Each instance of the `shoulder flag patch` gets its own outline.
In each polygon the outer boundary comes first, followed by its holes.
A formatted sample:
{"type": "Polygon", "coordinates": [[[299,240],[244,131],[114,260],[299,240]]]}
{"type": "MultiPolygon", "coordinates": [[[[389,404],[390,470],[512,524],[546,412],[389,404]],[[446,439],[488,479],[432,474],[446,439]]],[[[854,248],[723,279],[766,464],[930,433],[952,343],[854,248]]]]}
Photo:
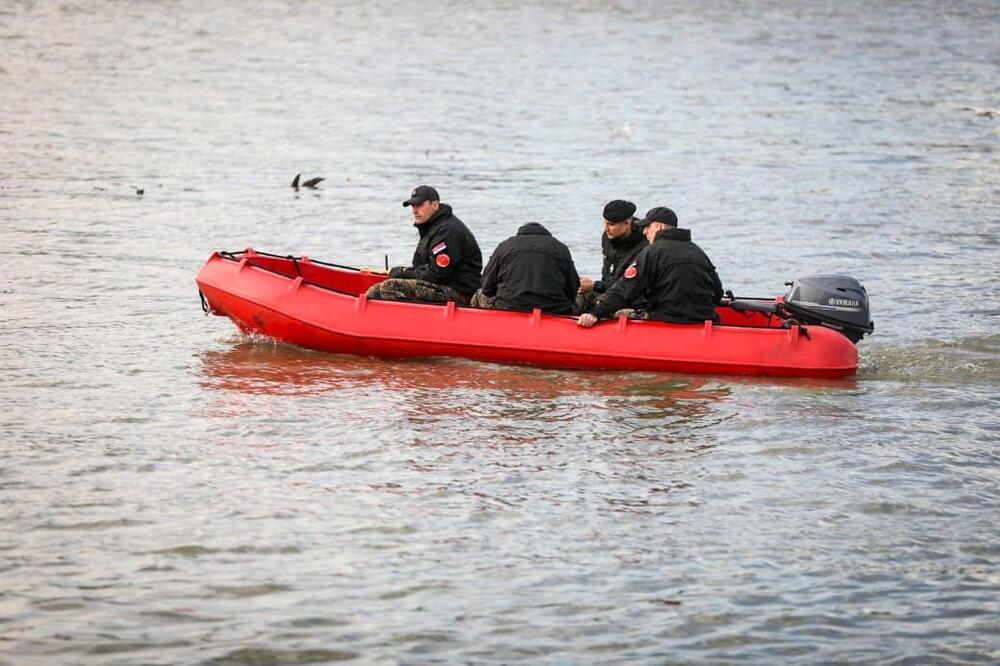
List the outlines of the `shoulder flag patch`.
{"type": "Polygon", "coordinates": [[[637,274],[637,267],[635,263],[632,263],[626,270],[623,275],[624,278],[629,279],[635,278],[637,274]]]}
{"type": "Polygon", "coordinates": [[[447,246],[445,242],[441,242],[434,246],[433,246],[431,250],[432,254],[437,254],[442,251],[446,249],[447,246]]]}

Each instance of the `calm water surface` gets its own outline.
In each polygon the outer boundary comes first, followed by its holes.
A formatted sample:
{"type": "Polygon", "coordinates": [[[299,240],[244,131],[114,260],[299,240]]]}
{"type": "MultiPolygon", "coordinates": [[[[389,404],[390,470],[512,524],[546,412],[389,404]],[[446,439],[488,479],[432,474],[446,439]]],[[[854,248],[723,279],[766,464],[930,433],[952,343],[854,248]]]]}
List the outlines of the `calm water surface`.
{"type": "Polygon", "coordinates": [[[1000,309],[997,305],[1000,172],[1000,8],[994,3],[603,2],[341,3],[90,3],[67,0],[0,5],[0,373],[0,663],[88,664],[521,663],[995,663],[1000,660],[1000,309]],[[599,271],[600,209],[612,197],[672,207],[715,261],[726,287],[746,296],[781,293],[784,281],[823,270],[855,274],[870,290],[877,333],[860,345],[862,369],[844,382],[782,381],[638,373],[565,372],[447,360],[400,362],[323,355],[240,337],[226,320],[201,316],[193,277],[212,250],[248,247],[354,264],[403,263],[416,238],[400,201],[423,181],[435,185],[488,251],[525,221],[540,220],[572,248],[581,274],[599,271]],[[296,173],[327,177],[320,190],[294,193],[288,183],[296,173]]]}

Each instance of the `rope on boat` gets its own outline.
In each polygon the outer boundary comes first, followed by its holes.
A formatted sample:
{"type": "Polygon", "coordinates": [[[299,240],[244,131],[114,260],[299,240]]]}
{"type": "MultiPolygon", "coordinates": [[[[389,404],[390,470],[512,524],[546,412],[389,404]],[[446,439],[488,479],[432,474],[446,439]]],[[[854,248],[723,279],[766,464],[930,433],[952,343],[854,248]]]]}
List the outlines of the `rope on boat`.
{"type": "MultiPolygon", "coordinates": [[[[332,267],[345,270],[358,271],[361,269],[356,267],[313,259],[309,259],[311,263],[332,267]]],[[[290,260],[294,262],[301,261],[302,256],[282,255],[259,251],[255,251],[255,255],[290,260]]],[[[235,261],[239,261],[242,255],[246,254],[248,250],[241,250],[239,251],[219,251],[218,254],[223,257],[235,261]]]]}
{"type": "MultiPolygon", "coordinates": [[[[254,255],[286,260],[290,260],[293,263],[297,276],[302,277],[300,262],[302,258],[291,255],[283,255],[254,251],[254,255]]],[[[357,297],[357,293],[335,288],[303,278],[303,283],[332,292],[357,297]]],[[[218,253],[220,257],[236,262],[242,261],[248,250],[232,251],[220,251],[218,253]]],[[[360,272],[359,268],[311,259],[308,262],[339,269],[360,272]]],[[[256,268],[287,277],[285,273],[268,266],[262,265],[253,261],[252,258],[247,258],[247,264],[256,268]]],[[[209,312],[204,298],[202,295],[202,306],[205,313],[209,312]]]]}
{"type": "Polygon", "coordinates": [[[311,262],[327,266],[346,270],[359,271],[360,269],[356,267],[349,266],[332,263],[319,260],[310,260],[311,262]]]}

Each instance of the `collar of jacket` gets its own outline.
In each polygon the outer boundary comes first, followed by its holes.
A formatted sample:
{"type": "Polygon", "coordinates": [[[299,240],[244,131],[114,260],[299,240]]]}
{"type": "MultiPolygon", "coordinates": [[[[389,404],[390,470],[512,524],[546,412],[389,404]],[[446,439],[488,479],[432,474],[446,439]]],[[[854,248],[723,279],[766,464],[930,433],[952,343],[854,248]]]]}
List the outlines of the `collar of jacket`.
{"type": "Polygon", "coordinates": [[[629,247],[636,244],[640,241],[644,243],[645,239],[643,233],[642,228],[632,223],[630,233],[618,239],[609,239],[611,246],[616,248],[625,247],[629,247]]]}
{"type": "Polygon", "coordinates": [[[663,240],[676,241],[691,241],[691,236],[690,231],[691,230],[673,227],[669,227],[658,232],[654,238],[654,242],[663,240]]]}
{"type": "Polygon", "coordinates": [[[426,222],[422,224],[413,224],[418,229],[419,237],[422,238],[428,234],[443,218],[452,214],[452,208],[450,205],[442,203],[437,213],[426,222]]]}
{"type": "Polygon", "coordinates": [[[532,222],[521,226],[517,231],[517,235],[542,235],[551,236],[551,234],[541,223],[532,222]]]}

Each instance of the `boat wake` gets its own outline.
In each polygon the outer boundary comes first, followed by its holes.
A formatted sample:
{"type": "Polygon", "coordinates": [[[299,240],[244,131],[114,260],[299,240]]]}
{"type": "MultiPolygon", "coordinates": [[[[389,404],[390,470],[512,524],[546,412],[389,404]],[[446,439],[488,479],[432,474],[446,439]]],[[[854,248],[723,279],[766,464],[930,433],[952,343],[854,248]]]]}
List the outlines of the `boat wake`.
{"type": "Polygon", "coordinates": [[[1000,334],[987,336],[969,337],[951,341],[927,340],[903,347],[891,347],[868,343],[862,348],[858,378],[892,381],[902,381],[980,383],[1000,383],[1000,334]]]}

